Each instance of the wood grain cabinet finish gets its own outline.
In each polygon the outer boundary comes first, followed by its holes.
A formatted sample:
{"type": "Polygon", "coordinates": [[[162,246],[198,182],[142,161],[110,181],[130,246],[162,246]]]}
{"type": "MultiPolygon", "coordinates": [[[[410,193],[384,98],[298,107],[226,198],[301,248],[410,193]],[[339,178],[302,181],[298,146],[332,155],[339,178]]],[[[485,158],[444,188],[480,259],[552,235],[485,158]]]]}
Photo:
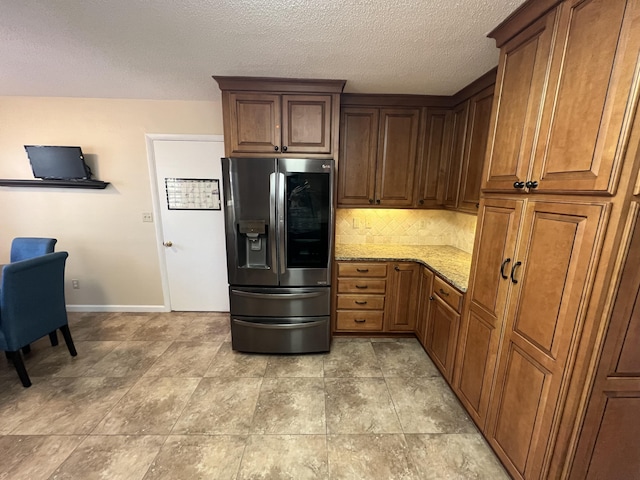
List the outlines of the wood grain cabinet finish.
{"type": "Polygon", "coordinates": [[[451,383],[453,379],[454,366],[460,322],[460,313],[453,309],[434,287],[431,297],[431,302],[429,315],[426,330],[426,334],[425,349],[446,380],[451,383]]]}
{"type": "Polygon", "coordinates": [[[387,308],[385,314],[385,331],[392,332],[415,332],[419,297],[416,293],[418,290],[420,279],[420,267],[417,263],[411,262],[394,262],[389,264],[389,284],[387,296],[387,308]]]}
{"type": "Polygon", "coordinates": [[[484,190],[514,190],[514,183],[520,182],[516,191],[535,193],[567,193],[609,195],[615,192],[623,157],[627,149],[630,128],[638,98],[638,51],[640,41],[635,14],[624,12],[637,9],[634,0],[567,0],[502,47],[497,89],[499,96],[495,109],[491,153],[484,181],[484,190]],[[593,54],[597,44],[597,55],[593,54]]]}
{"type": "Polygon", "coordinates": [[[571,355],[580,339],[585,313],[585,307],[593,281],[593,271],[602,229],[606,222],[606,205],[593,203],[549,202],[538,201],[526,203],[519,234],[520,238],[509,276],[511,284],[495,382],[489,407],[489,415],[485,431],[488,440],[514,478],[540,478],[544,473],[544,467],[552,444],[554,423],[557,419],[562,400],[562,385],[571,373],[571,355]]]}
{"type": "Polygon", "coordinates": [[[411,108],[344,107],[341,114],[340,166],[338,196],[338,206],[358,206],[407,207],[412,205],[417,152],[420,108],[411,108]]]}
{"type": "Polygon", "coordinates": [[[454,385],[454,389],[463,404],[478,426],[483,429],[486,421],[499,347],[505,316],[509,289],[511,285],[510,272],[516,262],[516,242],[520,224],[523,205],[523,200],[501,199],[487,199],[481,203],[481,209],[479,213],[472,267],[467,295],[468,305],[462,320],[454,385]]]}
{"type": "Polygon", "coordinates": [[[385,312],[385,303],[387,295],[387,278],[388,267],[386,262],[336,262],[337,272],[336,317],[335,332],[381,332],[383,328],[383,323],[385,312]]]}
{"type": "Polygon", "coordinates": [[[625,236],[624,261],[618,290],[605,339],[602,353],[591,394],[570,478],[574,480],[585,479],[624,479],[637,478],[640,474],[640,270],[640,225],[639,217],[640,204],[633,202],[629,217],[628,232],[625,236]]]}
{"type": "Polygon", "coordinates": [[[443,203],[446,208],[456,209],[458,204],[462,166],[464,158],[467,127],[469,107],[470,102],[467,100],[456,107],[452,110],[451,123],[451,130],[452,140],[445,172],[445,189],[443,203]]]}
{"type": "Polygon", "coordinates": [[[442,204],[445,190],[443,182],[447,165],[450,146],[451,134],[450,130],[451,118],[450,109],[436,108],[425,108],[423,114],[423,122],[425,126],[425,131],[418,171],[418,177],[416,182],[415,207],[420,208],[437,208],[442,204]]]}
{"type": "Polygon", "coordinates": [[[421,344],[426,348],[426,338],[427,326],[430,313],[434,274],[430,269],[421,265],[420,272],[419,301],[416,325],[416,335],[421,344]]]}

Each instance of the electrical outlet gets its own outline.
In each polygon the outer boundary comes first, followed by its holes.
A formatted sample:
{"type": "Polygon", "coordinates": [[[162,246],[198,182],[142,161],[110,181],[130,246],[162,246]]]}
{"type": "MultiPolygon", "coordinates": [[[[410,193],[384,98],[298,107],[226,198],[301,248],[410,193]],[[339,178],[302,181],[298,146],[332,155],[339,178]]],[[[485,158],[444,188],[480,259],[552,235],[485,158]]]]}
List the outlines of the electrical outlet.
{"type": "Polygon", "coordinates": [[[143,212],[142,215],[142,221],[145,222],[149,222],[149,223],[153,222],[153,218],[152,213],[148,212],[143,212]]]}
{"type": "Polygon", "coordinates": [[[79,281],[78,279],[72,279],[72,288],[74,289],[78,289],[80,288],[79,281]]]}

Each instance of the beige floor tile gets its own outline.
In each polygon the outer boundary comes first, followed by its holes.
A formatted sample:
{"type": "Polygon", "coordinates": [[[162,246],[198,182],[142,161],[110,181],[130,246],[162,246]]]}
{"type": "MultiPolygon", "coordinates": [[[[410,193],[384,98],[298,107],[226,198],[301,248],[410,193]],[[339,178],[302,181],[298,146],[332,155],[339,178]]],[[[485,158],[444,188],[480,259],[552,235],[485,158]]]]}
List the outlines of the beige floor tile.
{"type": "Polygon", "coordinates": [[[47,351],[43,351],[44,355],[37,361],[33,364],[27,366],[30,377],[77,377],[85,375],[89,368],[93,366],[116,348],[122,342],[116,341],[86,341],[74,342],[77,352],[77,356],[72,357],[63,341],[58,346],[52,347],[47,351]]]}
{"type": "Polygon", "coordinates": [[[407,378],[391,377],[386,379],[391,396],[405,433],[476,433],[477,431],[473,423],[461,406],[444,380],[440,377],[425,377],[407,378]]]}
{"type": "Polygon", "coordinates": [[[327,431],[332,434],[383,433],[401,433],[402,430],[384,379],[380,378],[347,378],[331,379],[325,378],[327,431]]]}
{"type": "Polygon", "coordinates": [[[161,354],[167,350],[172,342],[164,341],[160,342],[142,341],[123,341],[102,359],[86,371],[85,376],[106,376],[113,377],[140,376],[149,369],[161,354]]]}
{"type": "Polygon", "coordinates": [[[231,342],[225,342],[220,347],[210,367],[205,374],[205,377],[260,377],[264,376],[269,356],[257,354],[249,354],[232,351],[231,342]]]}
{"type": "Polygon", "coordinates": [[[133,434],[157,435],[168,434],[178,418],[201,379],[196,378],[154,377],[142,377],[99,424],[91,434],[133,434]]]}
{"type": "Polygon", "coordinates": [[[393,342],[372,342],[372,345],[383,373],[384,377],[431,377],[440,375],[437,369],[422,347],[416,339],[404,339],[393,342]]]}
{"type": "Polygon", "coordinates": [[[326,435],[253,435],[249,437],[238,476],[238,480],[313,480],[328,479],[328,468],[326,435]]]}
{"type": "Polygon", "coordinates": [[[326,434],[324,389],[323,378],[264,378],[262,384],[251,428],[251,433],[266,434],[326,434]]]}
{"type": "Polygon", "coordinates": [[[202,379],[173,429],[172,434],[247,434],[254,414],[262,380],[262,378],[222,377],[202,379]]]}
{"type": "Polygon", "coordinates": [[[33,480],[47,480],[54,471],[71,453],[81,442],[84,436],[5,436],[0,438],[0,480],[28,479],[33,480]]]}
{"type": "Polygon", "coordinates": [[[157,315],[149,319],[132,334],[130,340],[161,341],[174,341],[180,338],[185,331],[189,328],[190,320],[188,317],[174,316],[174,317],[157,315]]]}
{"type": "Polygon", "coordinates": [[[329,355],[309,355],[277,355],[269,356],[265,373],[265,377],[323,377],[324,373],[323,366],[324,359],[329,355]]]}
{"type": "Polygon", "coordinates": [[[230,341],[230,322],[228,314],[216,314],[212,315],[199,316],[192,318],[189,324],[189,328],[183,330],[180,336],[177,340],[186,341],[221,342],[230,341]]]}
{"type": "Polygon", "coordinates": [[[197,377],[202,377],[209,367],[221,344],[222,343],[200,342],[191,341],[185,342],[178,342],[176,341],[158,357],[153,365],[146,371],[145,376],[197,377]]]}
{"type": "Polygon", "coordinates": [[[393,434],[391,435],[329,435],[327,439],[330,477],[333,480],[391,480],[416,480],[420,478],[409,454],[409,450],[402,434],[393,434]]]}
{"type": "Polygon", "coordinates": [[[70,321],[70,330],[74,341],[106,340],[117,341],[130,340],[137,329],[146,324],[154,316],[147,314],[136,315],[120,313],[111,313],[84,317],[76,322],[70,321]]]}
{"type": "Polygon", "coordinates": [[[510,478],[487,444],[479,433],[475,434],[442,434],[406,435],[406,439],[411,455],[420,474],[420,478],[427,480],[438,480],[442,479],[461,480],[473,479],[482,480],[506,480],[510,478]]]}
{"type": "Polygon", "coordinates": [[[381,377],[382,373],[376,356],[371,343],[372,342],[359,340],[347,340],[337,339],[333,341],[331,352],[324,360],[324,371],[325,377],[381,377]]]}
{"type": "Polygon", "coordinates": [[[19,435],[60,434],[88,434],[134,385],[134,379],[119,378],[78,377],[80,378],[40,378],[29,388],[24,390],[24,394],[15,402],[8,405],[0,406],[0,415],[3,425],[10,426],[10,433],[19,435]]]}
{"type": "Polygon", "coordinates": [[[82,443],[54,473],[50,480],[90,480],[94,479],[125,480],[133,480],[142,479],[159,451],[166,437],[162,436],[88,436],[82,443]]]}
{"type": "Polygon", "coordinates": [[[218,435],[214,436],[192,435],[185,436],[171,435],[167,439],[143,480],[183,480],[202,479],[231,480],[235,479],[245,447],[246,437],[218,435]]]}

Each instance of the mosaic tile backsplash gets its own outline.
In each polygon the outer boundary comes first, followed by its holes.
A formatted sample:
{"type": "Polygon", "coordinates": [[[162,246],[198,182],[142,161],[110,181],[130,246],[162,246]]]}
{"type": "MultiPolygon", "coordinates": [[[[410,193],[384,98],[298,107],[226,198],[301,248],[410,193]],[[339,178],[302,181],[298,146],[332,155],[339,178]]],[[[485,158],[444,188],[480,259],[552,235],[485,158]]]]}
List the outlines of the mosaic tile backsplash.
{"type": "Polygon", "coordinates": [[[336,209],[336,244],[393,244],[416,245],[450,245],[472,254],[477,217],[472,215],[445,210],[361,209],[341,209],[336,209]]]}

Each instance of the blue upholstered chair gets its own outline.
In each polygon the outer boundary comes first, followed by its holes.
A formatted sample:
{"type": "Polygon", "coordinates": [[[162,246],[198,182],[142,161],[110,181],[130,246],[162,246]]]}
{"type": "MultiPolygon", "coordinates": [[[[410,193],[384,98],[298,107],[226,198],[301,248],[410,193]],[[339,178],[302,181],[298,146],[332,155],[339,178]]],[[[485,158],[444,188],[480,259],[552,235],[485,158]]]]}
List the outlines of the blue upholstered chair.
{"type": "Polygon", "coordinates": [[[10,260],[12,263],[18,261],[54,252],[54,249],[57,239],[51,238],[23,237],[18,237],[13,239],[11,247],[10,260]]]}
{"type": "Polygon", "coordinates": [[[64,289],[64,275],[65,263],[68,256],[68,252],[57,252],[11,263],[3,266],[0,294],[0,350],[4,350],[8,359],[12,360],[23,386],[29,387],[31,382],[27,373],[20,350],[41,337],[53,334],[60,328],[71,356],[77,355],[68,326],[64,289]]]}

